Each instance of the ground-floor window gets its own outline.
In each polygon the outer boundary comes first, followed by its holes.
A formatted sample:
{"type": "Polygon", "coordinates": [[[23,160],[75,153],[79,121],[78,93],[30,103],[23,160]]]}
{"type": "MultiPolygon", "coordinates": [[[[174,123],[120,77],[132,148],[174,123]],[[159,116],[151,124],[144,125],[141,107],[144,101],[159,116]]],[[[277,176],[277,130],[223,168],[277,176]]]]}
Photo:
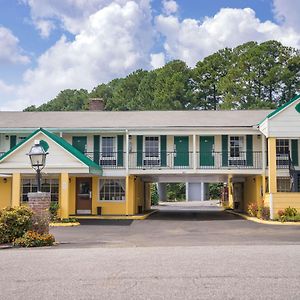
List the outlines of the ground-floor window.
{"type": "MultiPolygon", "coordinates": [[[[59,180],[54,178],[43,178],[41,182],[41,191],[43,192],[47,192],[51,194],[51,201],[53,201],[58,202],[59,198],[59,180]]],[[[37,192],[37,183],[35,178],[22,178],[21,183],[21,201],[23,202],[27,202],[28,198],[27,194],[33,192],[37,192]]]]}
{"type": "Polygon", "coordinates": [[[99,184],[100,185],[99,190],[99,199],[102,201],[124,201],[125,199],[125,179],[121,179],[117,178],[119,179],[100,179],[99,184]]]}
{"type": "Polygon", "coordinates": [[[280,192],[290,192],[291,190],[291,185],[290,178],[288,177],[278,177],[277,180],[277,191],[280,192]]]}

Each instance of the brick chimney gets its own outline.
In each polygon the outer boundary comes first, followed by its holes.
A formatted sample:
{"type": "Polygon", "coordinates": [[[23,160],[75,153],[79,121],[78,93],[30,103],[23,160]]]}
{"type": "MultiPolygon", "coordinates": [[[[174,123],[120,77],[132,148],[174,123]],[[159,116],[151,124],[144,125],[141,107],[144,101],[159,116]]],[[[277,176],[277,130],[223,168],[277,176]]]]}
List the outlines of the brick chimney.
{"type": "Polygon", "coordinates": [[[104,100],[101,98],[90,98],[89,101],[89,111],[104,111],[104,100]]]}

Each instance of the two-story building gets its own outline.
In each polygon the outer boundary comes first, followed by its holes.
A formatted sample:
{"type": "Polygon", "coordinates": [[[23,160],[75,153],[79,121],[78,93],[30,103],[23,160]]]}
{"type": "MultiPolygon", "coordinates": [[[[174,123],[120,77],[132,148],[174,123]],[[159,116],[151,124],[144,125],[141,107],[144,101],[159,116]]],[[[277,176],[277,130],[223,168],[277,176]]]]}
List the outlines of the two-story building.
{"type": "MultiPolygon", "coordinates": [[[[300,96],[297,96],[278,110],[194,111],[138,111],[118,112],[96,111],[64,112],[0,112],[0,207],[17,206],[27,201],[27,193],[36,191],[35,175],[26,155],[36,139],[42,141],[48,152],[46,167],[43,171],[42,190],[51,193],[52,201],[58,201],[60,206],[60,217],[67,218],[72,215],[95,215],[132,216],[150,209],[150,184],[158,182],[162,190],[165,183],[186,182],[191,198],[196,196],[202,183],[222,182],[228,185],[228,205],[239,210],[246,210],[250,203],[263,203],[269,207],[273,218],[279,209],[291,206],[300,210],[300,179],[299,156],[300,122],[300,96]]],[[[92,107],[97,109],[94,98],[92,107]]]]}

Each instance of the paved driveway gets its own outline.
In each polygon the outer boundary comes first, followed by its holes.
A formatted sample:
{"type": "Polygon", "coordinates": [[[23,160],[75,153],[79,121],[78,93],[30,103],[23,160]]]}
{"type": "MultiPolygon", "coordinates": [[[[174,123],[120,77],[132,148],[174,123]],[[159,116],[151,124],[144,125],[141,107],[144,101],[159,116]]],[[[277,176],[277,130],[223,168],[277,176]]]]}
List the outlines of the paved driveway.
{"type": "Polygon", "coordinates": [[[263,245],[300,244],[300,227],[284,226],[264,225],[245,220],[237,216],[224,212],[219,207],[213,206],[206,206],[194,204],[189,205],[185,204],[173,204],[160,206],[158,212],[151,215],[148,219],[139,221],[123,220],[94,220],[82,221],[82,225],[78,227],[53,228],[51,231],[56,237],[57,241],[61,242],[61,247],[93,247],[97,246],[110,247],[144,247],[167,246],[182,246],[221,245],[263,245]]]}

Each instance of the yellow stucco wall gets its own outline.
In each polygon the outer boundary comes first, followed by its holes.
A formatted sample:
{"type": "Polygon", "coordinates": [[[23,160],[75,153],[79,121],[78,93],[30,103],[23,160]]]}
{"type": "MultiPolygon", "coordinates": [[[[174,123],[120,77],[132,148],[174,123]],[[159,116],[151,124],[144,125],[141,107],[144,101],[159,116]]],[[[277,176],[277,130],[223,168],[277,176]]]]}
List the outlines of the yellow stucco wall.
{"type": "Polygon", "coordinates": [[[77,213],[75,212],[76,206],[76,177],[72,176],[69,181],[69,214],[71,215],[77,213]]]}
{"type": "Polygon", "coordinates": [[[268,169],[269,175],[268,173],[269,183],[269,191],[270,193],[274,193],[277,192],[277,175],[276,156],[276,138],[268,138],[268,159],[269,165],[268,169]]]}
{"type": "Polygon", "coordinates": [[[11,206],[11,202],[12,184],[12,179],[8,177],[9,178],[0,178],[0,209],[11,206]]]}
{"type": "Polygon", "coordinates": [[[255,203],[260,206],[262,205],[263,196],[262,195],[262,176],[248,176],[250,177],[246,177],[244,184],[244,201],[243,210],[246,212],[248,209],[249,204],[254,203],[255,203]]]}
{"type": "Polygon", "coordinates": [[[21,193],[20,195],[21,189],[21,174],[19,173],[13,173],[12,180],[12,200],[11,205],[12,207],[16,207],[20,206],[20,199],[21,193]]]}
{"type": "MultiPolygon", "coordinates": [[[[283,193],[285,192],[282,192],[278,193],[274,193],[272,194],[273,206],[273,213],[275,217],[278,215],[278,210],[283,210],[289,206],[297,209],[297,210],[300,214],[300,193],[295,193],[289,192],[283,193]]],[[[268,198],[264,201],[270,203],[270,194],[266,194],[266,198],[268,198]]]]}
{"type": "Polygon", "coordinates": [[[233,208],[234,204],[233,203],[233,191],[232,176],[229,176],[228,179],[228,207],[233,208]]]}

